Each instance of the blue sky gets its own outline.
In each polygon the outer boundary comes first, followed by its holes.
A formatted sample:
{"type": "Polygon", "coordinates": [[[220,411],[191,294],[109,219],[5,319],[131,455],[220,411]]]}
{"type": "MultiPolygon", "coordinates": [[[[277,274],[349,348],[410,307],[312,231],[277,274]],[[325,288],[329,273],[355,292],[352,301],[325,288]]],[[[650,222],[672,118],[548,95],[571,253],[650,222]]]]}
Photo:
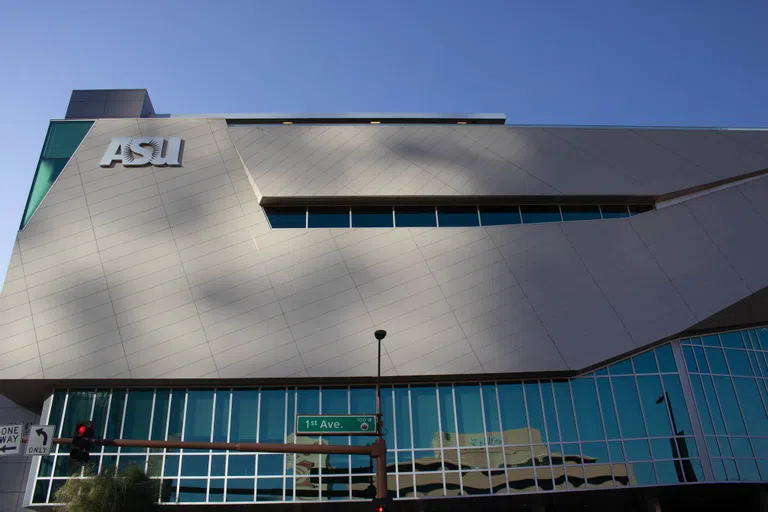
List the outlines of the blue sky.
{"type": "Polygon", "coordinates": [[[504,112],[511,124],[652,125],[768,127],[766,46],[765,28],[768,24],[768,3],[764,0],[579,0],[546,1],[362,0],[221,0],[217,2],[189,0],[109,3],[101,1],[3,2],[0,20],[0,108],[0,144],[3,185],[0,189],[0,277],[4,275],[49,119],[63,117],[72,88],[148,88],[157,113],[276,112],[504,112]]]}

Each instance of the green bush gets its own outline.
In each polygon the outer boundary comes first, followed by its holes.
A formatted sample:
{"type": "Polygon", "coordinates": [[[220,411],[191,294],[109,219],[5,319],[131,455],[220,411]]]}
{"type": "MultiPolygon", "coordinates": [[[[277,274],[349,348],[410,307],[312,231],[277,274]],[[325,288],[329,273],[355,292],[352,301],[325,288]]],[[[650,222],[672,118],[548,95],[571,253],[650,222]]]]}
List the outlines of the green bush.
{"type": "Polygon", "coordinates": [[[55,502],[63,504],[56,509],[60,512],[148,512],[156,509],[159,495],[159,481],[151,479],[136,465],[130,465],[117,473],[113,468],[103,469],[99,474],[93,475],[86,467],[85,474],[86,478],[70,478],[55,494],[55,502]]]}

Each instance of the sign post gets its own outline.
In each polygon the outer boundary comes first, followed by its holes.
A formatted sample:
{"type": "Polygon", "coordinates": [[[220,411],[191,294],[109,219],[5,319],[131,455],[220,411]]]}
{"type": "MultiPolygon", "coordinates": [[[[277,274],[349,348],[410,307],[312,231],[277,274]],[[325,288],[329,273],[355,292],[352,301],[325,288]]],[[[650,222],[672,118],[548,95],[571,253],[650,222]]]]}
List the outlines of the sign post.
{"type": "Polygon", "coordinates": [[[22,443],[23,428],[23,424],[11,424],[9,425],[0,425],[0,456],[19,454],[22,443]]]}
{"type": "Polygon", "coordinates": [[[54,433],[56,426],[54,425],[33,425],[30,429],[26,448],[25,455],[29,456],[46,455],[50,454],[52,444],[53,444],[54,433]]]}
{"type": "Polygon", "coordinates": [[[296,435],[308,436],[313,435],[368,435],[373,436],[377,435],[377,416],[374,414],[360,414],[358,415],[297,415],[296,420],[296,435]]]}

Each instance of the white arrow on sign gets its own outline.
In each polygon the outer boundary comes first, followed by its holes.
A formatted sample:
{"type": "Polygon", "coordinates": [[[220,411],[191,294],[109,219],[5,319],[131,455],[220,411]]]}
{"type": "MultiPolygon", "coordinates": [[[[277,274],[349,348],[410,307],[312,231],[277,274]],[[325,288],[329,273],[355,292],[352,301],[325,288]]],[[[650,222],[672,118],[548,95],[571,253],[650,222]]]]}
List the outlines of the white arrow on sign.
{"type": "Polygon", "coordinates": [[[46,455],[50,454],[53,439],[56,426],[54,425],[32,425],[30,429],[26,448],[25,455],[29,456],[46,455]]]}
{"type": "Polygon", "coordinates": [[[22,442],[23,424],[13,424],[9,425],[0,425],[0,456],[19,454],[22,442]]]}

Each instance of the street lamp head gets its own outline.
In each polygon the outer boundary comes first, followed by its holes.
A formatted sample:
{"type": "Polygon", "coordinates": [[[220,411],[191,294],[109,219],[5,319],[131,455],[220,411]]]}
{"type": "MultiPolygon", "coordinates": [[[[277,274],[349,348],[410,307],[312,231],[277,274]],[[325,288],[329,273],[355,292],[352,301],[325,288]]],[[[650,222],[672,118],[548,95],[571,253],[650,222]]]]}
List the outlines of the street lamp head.
{"type": "Polygon", "coordinates": [[[664,395],[662,395],[654,402],[657,404],[661,404],[665,399],[664,395]]]}
{"type": "Polygon", "coordinates": [[[380,341],[384,339],[386,335],[387,334],[385,330],[376,330],[374,334],[375,338],[380,341]]]}

